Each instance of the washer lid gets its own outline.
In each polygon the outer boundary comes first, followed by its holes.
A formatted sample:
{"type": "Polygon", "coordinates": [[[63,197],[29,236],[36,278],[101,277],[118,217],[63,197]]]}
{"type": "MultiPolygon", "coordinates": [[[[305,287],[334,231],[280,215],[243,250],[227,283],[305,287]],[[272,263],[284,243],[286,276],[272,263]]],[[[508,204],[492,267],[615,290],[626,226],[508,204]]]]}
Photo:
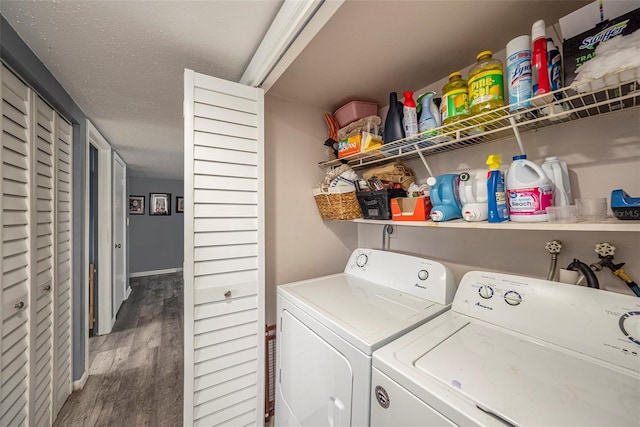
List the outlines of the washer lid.
{"type": "Polygon", "coordinates": [[[306,312],[311,313],[312,317],[323,324],[335,333],[369,356],[373,350],[387,343],[404,332],[448,309],[449,305],[445,306],[401,292],[395,289],[373,283],[345,273],[285,285],[278,288],[278,293],[306,312]]]}
{"type": "Polygon", "coordinates": [[[614,369],[572,352],[541,342],[537,342],[489,325],[472,322],[462,327],[443,341],[441,337],[425,340],[422,355],[413,360],[415,369],[436,379],[444,385],[456,390],[475,403],[478,408],[514,425],[640,425],[640,411],[637,406],[640,395],[640,376],[614,369]]]}

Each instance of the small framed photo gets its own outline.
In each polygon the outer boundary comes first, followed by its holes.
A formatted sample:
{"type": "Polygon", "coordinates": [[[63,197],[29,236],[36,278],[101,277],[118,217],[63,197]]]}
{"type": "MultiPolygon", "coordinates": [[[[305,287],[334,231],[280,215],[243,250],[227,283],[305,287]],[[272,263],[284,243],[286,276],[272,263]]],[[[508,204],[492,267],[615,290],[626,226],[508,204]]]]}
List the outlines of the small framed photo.
{"type": "Polygon", "coordinates": [[[149,214],[153,216],[162,215],[171,215],[171,193],[150,193],[149,214]]]}
{"type": "Polygon", "coordinates": [[[184,213],[184,197],[180,196],[176,196],[176,213],[184,213]]]}
{"type": "Polygon", "coordinates": [[[129,214],[134,215],[144,215],[145,209],[145,196],[131,195],[129,197],[129,214]]]}

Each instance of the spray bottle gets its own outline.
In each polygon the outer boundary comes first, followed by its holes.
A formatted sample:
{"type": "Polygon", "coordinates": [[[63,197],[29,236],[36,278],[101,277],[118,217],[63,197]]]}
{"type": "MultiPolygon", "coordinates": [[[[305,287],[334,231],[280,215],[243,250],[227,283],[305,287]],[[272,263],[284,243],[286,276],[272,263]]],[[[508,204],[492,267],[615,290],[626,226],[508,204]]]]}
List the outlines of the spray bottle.
{"type": "Polygon", "coordinates": [[[501,155],[490,155],[485,163],[490,167],[487,177],[488,209],[488,223],[497,223],[504,222],[509,220],[509,215],[503,177],[500,168],[501,155]]]}
{"type": "MultiPolygon", "coordinates": [[[[422,95],[418,100],[421,104],[420,119],[418,123],[418,131],[425,136],[435,136],[436,134],[435,128],[439,126],[437,117],[433,113],[435,107],[435,103],[433,99],[435,92],[431,91],[422,95]]],[[[439,110],[438,115],[439,117],[439,110]]]]}
{"type": "Polygon", "coordinates": [[[403,106],[403,114],[404,116],[403,121],[405,137],[409,137],[414,136],[418,134],[418,125],[416,108],[416,104],[413,98],[413,92],[408,91],[404,93],[405,98],[403,106]]]}

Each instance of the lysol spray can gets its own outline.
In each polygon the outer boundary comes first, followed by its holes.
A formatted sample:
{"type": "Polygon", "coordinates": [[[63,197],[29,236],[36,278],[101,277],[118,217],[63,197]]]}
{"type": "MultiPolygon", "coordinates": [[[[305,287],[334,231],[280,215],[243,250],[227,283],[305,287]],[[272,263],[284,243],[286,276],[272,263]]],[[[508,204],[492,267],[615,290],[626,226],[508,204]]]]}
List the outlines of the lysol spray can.
{"type": "Polygon", "coordinates": [[[506,49],[507,61],[506,59],[508,81],[507,85],[509,96],[510,111],[526,108],[531,106],[529,100],[532,96],[531,52],[531,38],[527,35],[523,35],[513,39],[507,44],[506,49]]]}
{"type": "MultiPolygon", "coordinates": [[[[562,70],[561,55],[559,50],[552,38],[547,38],[547,65],[551,91],[556,91],[562,87],[562,80],[561,82],[562,70]]],[[[561,99],[562,97],[560,93],[555,95],[556,99],[561,99]]]]}

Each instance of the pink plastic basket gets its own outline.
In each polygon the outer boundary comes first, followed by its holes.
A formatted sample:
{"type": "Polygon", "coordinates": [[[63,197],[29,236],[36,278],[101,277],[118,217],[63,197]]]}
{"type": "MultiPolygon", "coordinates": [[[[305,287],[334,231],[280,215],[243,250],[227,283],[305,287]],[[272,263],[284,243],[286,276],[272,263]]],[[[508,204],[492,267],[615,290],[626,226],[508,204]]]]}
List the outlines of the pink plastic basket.
{"type": "Polygon", "coordinates": [[[378,109],[378,104],[374,102],[353,101],[346,104],[337,110],[334,115],[338,123],[341,128],[357,120],[373,115],[377,115],[378,109]]]}

